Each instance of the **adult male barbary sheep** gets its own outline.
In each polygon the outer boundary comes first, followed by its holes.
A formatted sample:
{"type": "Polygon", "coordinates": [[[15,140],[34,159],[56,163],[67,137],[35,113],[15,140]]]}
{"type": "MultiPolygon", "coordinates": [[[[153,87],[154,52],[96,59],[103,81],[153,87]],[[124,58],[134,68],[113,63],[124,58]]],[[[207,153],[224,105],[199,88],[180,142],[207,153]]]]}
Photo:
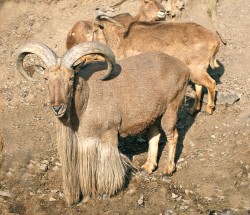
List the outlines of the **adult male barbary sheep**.
{"type": "Polygon", "coordinates": [[[105,45],[98,43],[84,43],[76,45],[65,53],[62,58],[58,58],[52,50],[43,44],[32,42],[20,47],[17,54],[17,68],[22,75],[29,80],[35,80],[24,71],[23,60],[27,54],[33,53],[39,56],[47,66],[44,75],[48,88],[51,107],[57,119],[57,136],[58,150],[61,158],[64,190],[66,199],[69,204],[76,203],[83,197],[89,196],[112,195],[123,187],[129,160],[118,152],[118,134],[122,136],[133,135],[148,129],[149,145],[148,157],[142,169],[150,173],[157,167],[157,161],[158,145],[160,133],[156,125],[156,120],[161,117],[161,125],[168,139],[168,159],[163,174],[171,175],[175,169],[174,160],[178,135],[176,124],[178,111],[183,101],[189,77],[189,70],[187,66],[178,60],[165,54],[157,52],[147,53],[122,60],[115,64],[115,58],[111,50],[105,45]],[[94,53],[101,54],[106,60],[108,66],[103,62],[88,64],[81,71],[75,72],[71,66],[82,56],[94,53]]]}
{"type": "MultiPolygon", "coordinates": [[[[191,74],[191,81],[195,84],[196,96],[194,104],[190,111],[191,115],[200,110],[201,106],[202,85],[208,89],[208,102],[206,110],[207,114],[212,114],[215,106],[214,102],[216,85],[215,80],[212,79],[206,71],[210,64],[212,69],[219,67],[215,58],[220,46],[220,41],[217,35],[209,30],[195,23],[189,23],[143,22],[132,22],[127,29],[123,27],[123,26],[111,21],[111,18],[104,17],[100,16],[98,19],[99,27],[98,36],[95,35],[94,27],[89,29],[85,28],[82,32],[85,36],[81,38],[81,42],[91,41],[94,37],[94,41],[100,41],[110,46],[119,60],[127,57],[132,56],[149,51],[160,51],[177,58],[189,66],[191,74]],[[86,31],[92,32],[94,36],[89,37],[90,34],[85,34],[86,31]]],[[[74,44],[78,44],[76,40],[74,44]]]]}

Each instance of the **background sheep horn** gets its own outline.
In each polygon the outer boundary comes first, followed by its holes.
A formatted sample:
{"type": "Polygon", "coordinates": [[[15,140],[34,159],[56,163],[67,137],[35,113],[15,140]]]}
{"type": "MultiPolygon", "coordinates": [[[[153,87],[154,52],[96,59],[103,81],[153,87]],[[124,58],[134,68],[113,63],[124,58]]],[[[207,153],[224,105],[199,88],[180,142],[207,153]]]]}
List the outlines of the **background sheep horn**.
{"type": "Polygon", "coordinates": [[[106,79],[111,75],[113,68],[115,64],[115,58],[114,54],[111,49],[107,46],[103,44],[96,42],[87,42],[85,43],[81,43],[75,46],[70,49],[63,55],[62,60],[62,65],[66,66],[67,68],[71,69],[73,64],[80,58],[86,55],[91,54],[99,54],[103,56],[106,60],[108,65],[106,73],[101,79],[101,80],[105,80],[106,79]]]}
{"type": "Polygon", "coordinates": [[[30,42],[21,46],[17,51],[17,58],[16,63],[17,69],[27,80],[32,81],[38,81],[29,76],[23,66],[23,61],[26,55],[31,54],[35,54],[43,60],[43,61],[46,65],[48,67],[55,65],[57,61],[57,57],[55,53],[47,46],[41,43],[34,42],[30,42]]]}

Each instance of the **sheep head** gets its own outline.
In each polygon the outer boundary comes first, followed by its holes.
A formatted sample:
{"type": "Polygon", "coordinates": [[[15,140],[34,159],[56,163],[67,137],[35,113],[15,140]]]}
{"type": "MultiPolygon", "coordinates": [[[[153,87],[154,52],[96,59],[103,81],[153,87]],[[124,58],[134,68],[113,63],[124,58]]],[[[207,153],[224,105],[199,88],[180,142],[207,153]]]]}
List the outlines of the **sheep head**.
{"type": "Polygon", "coordinates": [[[154,21],[165,20],[167,13],[164,7],[156,0],[141,0],[141,4],[138,16],[140,17],[139,20],[140,21],[154,21]]]}
{"type": "Polygon", "coordinates": [[[45,80],[48,87],[50,103],[52,109],[56,117],[60,118],[65,115],[66,112],[69,111],[72,98],[73,94],[73,88],[75,76],[76,71],[73,69],[73,65],[81,58],[86,55],[91,54],[99,54],[103,56],[107,62],[108,67],[105,75],[100,79],[104,80],[110,77],[113,67],[115,63],[115,57],[111,49],[104,45],[100,43],[96,43],[91,42],[78,44],[70,49],[64,54],[62,58],[57,57],[56,55],[50,48],[43,44],[34,42],[29,43],[25,44],[18,49],[16,62],[18,71],[27,79],[31,81],[38,81],[29,76],[23,66],[23,60],[27,54],[35,54],[42,59],[45,64],[48,67],[42,72],[45,80]]]}

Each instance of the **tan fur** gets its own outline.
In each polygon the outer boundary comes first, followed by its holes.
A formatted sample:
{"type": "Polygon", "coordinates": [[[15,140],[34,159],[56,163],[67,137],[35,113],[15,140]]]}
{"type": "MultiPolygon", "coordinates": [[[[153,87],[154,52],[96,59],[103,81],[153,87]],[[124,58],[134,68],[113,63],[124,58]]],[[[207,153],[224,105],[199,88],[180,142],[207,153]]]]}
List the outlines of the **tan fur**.
{"type": "MultiPolygon", "coordinates": [[[[75,45],[86,41],[98,41],[103,43],[107,43],[106,39],[102,35],[102,33],[99,28],[98,23],[99,20],[97,16],[97,23],[96,23],[89,21],[78,21],[69,32],[67,37],[66,44],[67,49],[69,49],[75,45]]],[[[129,24],[133,22],[134,21],[150,21],[161,20],[165,19],[165,17],[161,18],[159,18],[159,14],[165,14],[166,12],[163,6],[156,0],[140,0],[141,4],[140,8],[137,15],[133,17],[133,16],[128,13],[119,14],[113,17],[112,18],[122,24],[125,28],[129,26],[129,24]]],[[[100,60],[102,60],[101,57],[100,60]]]]}
{"type": "MultiPolygon", "coordinates": [[[[209,102],[207,106],[206,112],[212,115],[215,104],[214,105],[215,89],[215,81],[211,78],[207,72],[207,69],[209,65],[213,68],[219,67],[215,58],[220,46],[220,41],[217,35],[209,30],[195,23],[175,23],[153,22],[132,22],[126,30],[119,26],[115,25],[111,22],[107,20],[99,21],[105,26],[102,30],[104,38],[106,38],[107,43],[116,54],[118,59],[122,59],[131,56],[137,55],[144,52],[153,50],[162,52],[168,54],[177,58],[188,65],[191,71],[191,81],[196,84],[206,87],[208,91],[209,102]]],[[[200,95],[197,94],[195,104],[190,111],[191,115],[200,110],[200,95]]]]}

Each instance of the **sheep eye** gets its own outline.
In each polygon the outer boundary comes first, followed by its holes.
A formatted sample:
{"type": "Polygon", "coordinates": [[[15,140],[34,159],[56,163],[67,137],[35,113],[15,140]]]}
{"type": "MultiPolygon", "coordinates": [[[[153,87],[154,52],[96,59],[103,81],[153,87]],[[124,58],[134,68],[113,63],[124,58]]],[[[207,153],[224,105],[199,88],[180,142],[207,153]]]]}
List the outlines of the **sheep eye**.
{"type": "Polygon", "coordinates": [[[68,80],[73,81],[74,79],[74,77],[72,77],[68,80]]]}
{"type": "Polygon", "coordinates": [[[47,81],[48,81],[48,78],[44,77],[44,80],[47,81]]]}

